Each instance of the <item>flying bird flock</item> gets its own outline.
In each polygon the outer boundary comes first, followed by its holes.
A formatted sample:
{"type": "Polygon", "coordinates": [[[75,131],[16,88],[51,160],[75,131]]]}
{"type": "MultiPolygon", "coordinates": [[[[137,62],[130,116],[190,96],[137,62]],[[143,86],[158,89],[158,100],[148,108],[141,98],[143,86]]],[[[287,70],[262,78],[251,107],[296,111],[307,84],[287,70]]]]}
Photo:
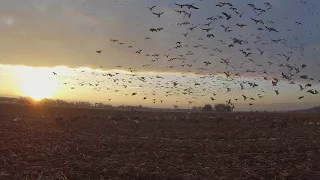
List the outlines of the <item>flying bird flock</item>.
{"type": "MultiPolygon", "coordinates": [[[[314,97],[319,96],[319,91],[314,85],[320,82],[319,71],[320,63],[316,56],[316,48],[310,48],[309,42],[316,38],[320,39],[320,21],[312,21],[297,17],[288,16],[284,14],[280,17],[273,15],[283,10],[271,2],[265,1],[253,1],[247,3],[214,1],[208,0],[198,0],[191,3],[174,1],[170,3],[152,4],[146,4],[138,14],[145,19],[148,18],[149,23],[139,24],[139,20],[127,24],[127,29],[139,28],[144,37],[139,36],[128,38],[122,36],[112,37],[100,41],[108,41],[111,46],[120,50],[119,51],[130,55],[130,63],[122,64],[117,64],[113,68],[101,63],[100,69],[116,69],[122,71],[104,71],[88,72],[84,70],[80,72],[85,76],[92,76],[99,77],[99,80],[82,79],[78,77],[74,79],[77,83],[64,82],[65,85],[70,85],[73,90],[86,86],[98,91],[105,92],[106,96],[110,92],[123,94],[129,97],[134,96],[154,104],[161,104],[170,100],[173,108],[179,108],[179,104],[201,104],[215,102],[227,103],[234,108],[238,103],[245,104],[249,107],[254,106],[255,102],[273,95],[277,98],[285,94],[288,89],[297,91],[298,96],[290,98],[300,101],[307,97],[314,97]],[[183,101],[171,101],[176,97],[182,97],[183,101]],[[173,75],[168,78],[161,72],[166,72],[173,75]],[[141,38],[136,41],[131,40],[135,38],[141,38]],[[219,99],[219,96],[223,97],[228,99],[219,99]],[[142,72],[154,72],[149,74],[142,72]],[[304,24],[308,24],[307,29],[304,24]]],[[[289,2],[298,5],[309,19],[318,19],[319,13],[319,3],[294,0],[289,2]]],[[[91,53],[98,58],[108,58],[107,48],[99,47],[91,53]]],[[[86,6],[99,6],[99,1],[87,1],[86,6]]],[[[64,76],[58,72],[53,72],[54,75],[63,78],[74,78],[69,76],[64,76]]],[[[136,36],[133,31],[123,36],[136,36]]],[[[123,6],[126,2],[122,2],[119,7],[123,6]]]]}

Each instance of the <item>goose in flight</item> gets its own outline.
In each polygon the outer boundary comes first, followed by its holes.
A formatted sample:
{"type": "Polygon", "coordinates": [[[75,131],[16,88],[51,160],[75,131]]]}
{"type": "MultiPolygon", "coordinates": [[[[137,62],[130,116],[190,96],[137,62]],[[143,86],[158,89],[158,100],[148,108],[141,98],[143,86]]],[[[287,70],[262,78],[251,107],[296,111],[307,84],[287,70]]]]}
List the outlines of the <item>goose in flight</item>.
{"type": "Polygon", "coordinates": [[[186,4],[183,6],[185,6],[189,9],[196,9],[196,10],[200,8],[196,7],[192,4],[186,4]]]}
{"type": "Polygon", "coordinates": [[[207,34],[207,36],[208,38],[215,37],[213,34],[207,34]]]}
{"type": "Polygon", "coordinates": [[[232,18],[231,14],[228,14],[224,12],[221,13],[224,15],[225,15],[227,20],[231,19],[232,18]]]}
{"type": "Polygon", "coordinates": [[[247,98],[247,96],[246,96],[242,94],[242,96],[244,99],[245,101],[247,98]]]}
{"type": "Polygon", "coordinates": [[[320,93],[316,90],[309,90],[306,92],[316,95],[314,94],[318,94],[320,93]]]}
{"type": "Polygon", "coordinates": [[[266,2],[264,3],[267,9],[268,10],[272,8],[272,5],[268,2],[266,2]]]}
{"type": "Polygon", "coordinates": [[[249,7],[254,8],[255,8],[255,5],[253,4],[247,4],[249,7]]]}
{"type": "Polygon", "coordinates": [[[245,27],[246,26],[248,25],[242,24],[237,23],[236,25],[241,28],[245,27]]]}
{"type": "Polygon", "coordinates": [[[161,16],[164,12],[157,13],[153,12],[153,14],[157,16],[159,19],[161,16]]]}
{"type": "Polygon", "coordinates": [[[253,20],[256,24],[261,23],[259,24],[263,24],[265,23],[261,20],[259,20],[251,18],[251,20],[253,20]]]}
{"type": "Polygon", "coordinates": [[[268,31],[271,32],[271,31],[278,32],[277,30],[272,27],[273,28],[270,28],[266,26],[265,26],[268,31]]]}
{"type": "Polygon", "coordinates": [[[175,5],[181,8],[182,8],[186,5],[180,4],[179,4],[175,3],[175,5]]]}
{"type": "Polygon", "coordinates": [[[284,54],[282,54],[286,59],[288,62],[290,60],[291,56],[288,56],[284,54]]]}
{"type": "Polygon", "coordinates": [[[150,11],[154,11],[153,10],[156,6],[155,5],[151,7],[147,7],[150,11]]]}
{"type": "Polygon", "coordinates": [[[223,6],[229,5],[227,6],[233,7],[233,4],[228,2],[219,2],[219,4],[221,4],[223,6]]]}
{"type": "Polygon", "coordinates": [[[193,31],[196,27],[197,29],[197,26],[193,26],[193,27],[188,28],[188,30],[193,31]]]}
{"type": "Polygon", "coordinates": [[[263,51],[258,48],[257,49],[260,53],[261,56],[265,51],[263,51]]]}
{"type": "Polygon", "coordinates": [[[202,30],[208,32],[212,30],[214,28],[201,28],[202,30]]]}

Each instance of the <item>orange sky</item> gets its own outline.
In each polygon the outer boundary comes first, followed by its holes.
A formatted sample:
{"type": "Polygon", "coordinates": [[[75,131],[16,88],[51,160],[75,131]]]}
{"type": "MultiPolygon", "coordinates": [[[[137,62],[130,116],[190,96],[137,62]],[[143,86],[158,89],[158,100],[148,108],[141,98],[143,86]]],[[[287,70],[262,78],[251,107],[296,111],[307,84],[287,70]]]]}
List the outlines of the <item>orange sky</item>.
{"type": "MultiPolygon", "coordinates": [[[[271,89],[263,94],[264,98],[261,99],[257,97],[258,92],[251,90],[241,91],[237,84],[231,83],[227,86],[233,88],[232,92],[227,93],[220,81],[216,80],[216,86],[206,92],[201,92],[197,94],[176,94],[172,96],[166,97],[162,89],[155,91],[156,95],[152,95],[154,88],[146,85],[139,87],[140,83],[134,81],[131,83],[125,83],[121,84],[117,82],[113,82],[114,77],[103,76],[102,74],[113,73],[116,72],[106,72],[99,70],[93,70],[88,68],[72,69],[66,67],[44,68],[38,68],[22,66],[8,66],[0,65],[0,94],[12,96],[29,96],[35,99],[45,98],[62,99],[73,101],[84,101],[109,103],[115,105],[127,104],[132,105],[139,105],[155,107],[172,107],[173,103],[182,107],[187,107],[188,101],[195,101],[189,106],[200,106],[206,103],[224,103],[225,100],[231,98],[238,98],[239,108],[248,108],[247,101],[243,101],[241,94],[244,94],[249,97],[253,97],[257,100],[251,102],[262,108],[268,108],[272,103],[276,104],[283,103],[299,104],[309,106],[320,101],[319,96],[315,96],[304,94],[306,97],[299,101],[297,97],[301,95],[298,85],[290,85],[295,88],[288,89],[285,85],[279,91],[284,93],[278,96],[271,89]],[[99,82],[100,91],[89,85],[89,83],[93,84],[99,82]],[[216,100],[213,102],[209,98],[213,96],[216,100]],[[138,95],[131,96],[135,91],[138,95]],[[156,98],[156,103],[153,103],[153,98],[156,98]],[[211,93],[219,94],[215,97],[211,93]],[[86,75],[83,75],[82,71],[85,71],[86,75]],[[125,89],[123,85],[129,85],[125,89]],[[54,76],[53,72],[59,74],[54,76]],[[144,97],[149,97],[145,100],[143,100],[144,97]],[[88,84],[83,86],[78,84],[88,84]],[[163,103],[158,102],[163,99],[163,103]],[[114,90],[120,90],[117,92],[114,90]]],[[[166,78],[161,85],[165,85],[168,82],[184,77],[178,74],[154,73],[139,73],[141,77],[153,77],[157,75],[166,78]]],[[[200,76],[188,75],[182,80],[180,79],[179,82],[190,80],[199,80],[200,76]]],[[[130,76],[123,74],[119,74],[117,78],[129,81],[130,76]]],[[[193,87],[193,84],[188,83],[183,86],[188,86],[193,87]]],[[[268,81],[265,87],[259,87],[264,89],[268,89],[268,81]]],[[[151,81],[146,80],[143,84],[147,84],[151,81]]],[[[249,78],[243,79],[237,78],[243,80],[253,80],[249,78]]],[[[181,86],[176,89],[183,89],[181,86]]],[[[258,84],[263,84],[262,81],[258,84]]]]}

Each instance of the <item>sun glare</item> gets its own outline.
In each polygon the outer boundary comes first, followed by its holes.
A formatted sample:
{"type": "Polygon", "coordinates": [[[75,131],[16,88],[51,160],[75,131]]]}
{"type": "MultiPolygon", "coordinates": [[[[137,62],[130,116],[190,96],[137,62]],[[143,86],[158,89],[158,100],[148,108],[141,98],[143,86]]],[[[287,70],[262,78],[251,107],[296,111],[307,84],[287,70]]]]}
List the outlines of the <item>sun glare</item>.
{"type": "Polygon", "coordinates": [[[58,82],[56,78],[52,73],[52,71],[48,68],[30,68],[24,67],[26,68],[22,68],[17,71],[18,76],[17,78],[18,86],[20,87],[21,95],[24,96],[29,97],[37,101],[38,101],[45,98],[52,98],[52,97],[57,90],[58,90],[59,86],[58,82]]]}

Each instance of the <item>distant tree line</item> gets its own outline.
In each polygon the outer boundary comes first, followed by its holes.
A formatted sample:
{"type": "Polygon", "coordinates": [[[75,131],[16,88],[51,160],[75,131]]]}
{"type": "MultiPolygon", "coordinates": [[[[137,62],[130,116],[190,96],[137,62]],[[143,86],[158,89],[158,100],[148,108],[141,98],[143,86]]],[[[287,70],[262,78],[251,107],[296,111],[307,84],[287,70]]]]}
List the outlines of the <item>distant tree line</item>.
{"type": "Polygon", "coordinates": [[[48,99],[46,98],[39,101],[36,101],[31,98],[27,97],[12,98],[10,97],[0,97],[0,102],[5,103],[12,103],[26,105],[49,106],[47,107],[64,107],[83,108],[94,108],[113,109],[111,108],[118,109],[131,110],[133,109],[138,110],[151,109],[140,105],[139,106],[121,105],[116,107],[109,104],[105,104],[100,102],[98,103],[93,103],[81,101],[73,102],[69,102],[64,100],[56,99],[48,99]]]}
{"type": "Polygon", "coordinates": [[[213,107],[211,104],[207,104],[202,107],[193,107],[193,111],[203,111],[208,112],[212,111],[219,112],[231,112],[233,111],[233,107],[228,104],[215,104],[213,107]]]}

